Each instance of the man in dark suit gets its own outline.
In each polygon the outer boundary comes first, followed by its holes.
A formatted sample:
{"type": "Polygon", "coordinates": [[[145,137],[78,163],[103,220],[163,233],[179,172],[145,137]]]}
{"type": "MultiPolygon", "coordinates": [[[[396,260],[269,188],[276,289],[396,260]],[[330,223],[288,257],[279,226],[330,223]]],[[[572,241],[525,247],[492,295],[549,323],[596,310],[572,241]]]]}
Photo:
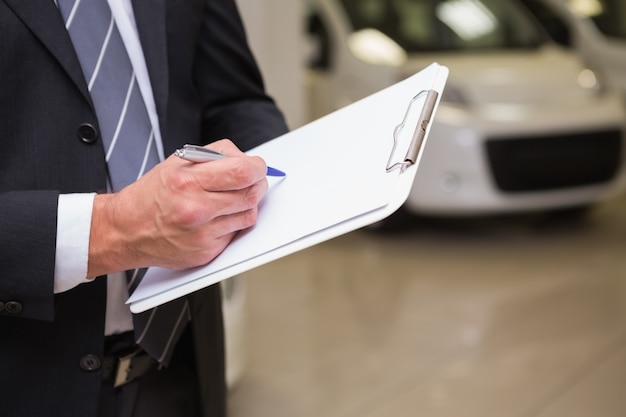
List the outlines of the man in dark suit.
{"type": "MultiPolygon", "coordinates": [[[[264,161],[240,153],[287,131],[284,120],[271,99],[265,94],[259,71],[249,50],[234,0],[131,0],[124,0],[139,40],[152,93],[165,160],[134,183],[120,191],[107,193],[107,164],[98,119],[73,45],[55,0],[0,0],[0,247],[0,415],[24,417],[61,416],[65,417],[118,416],[220,416],[226,414],[223,335],[219,286],[212,286],[189,297],[191,317],[167,367],[153,367],[153,360],[136,364],[137,379],[115,388],[110,373],[116,373],[120,356],[137,347],[111,313],[110,282],[113,273],[155,265],[179,269],[207,263],[220,253],[238,231],[254,224],[257,205],[267,189],[264,161]],[[170,155],[185,143],[205,144],[216,141],[212,147],[233,157],[205,164],[192,164],[170,155]],[[88,221],[87,244],[77,243],[75,249],[59,240],[60,227],[73,226],[75,214],[77,223],[88,221]],[[67,262],[86,272],[77,285],[61,288],[67,262]],[[91,194],[91,205],[72,204],[72,198],[91,194]],[[60,201],[66,206],[61,220],[60,201]]],[[[119,299],[114,309],[124,309],[119,299]]]]}

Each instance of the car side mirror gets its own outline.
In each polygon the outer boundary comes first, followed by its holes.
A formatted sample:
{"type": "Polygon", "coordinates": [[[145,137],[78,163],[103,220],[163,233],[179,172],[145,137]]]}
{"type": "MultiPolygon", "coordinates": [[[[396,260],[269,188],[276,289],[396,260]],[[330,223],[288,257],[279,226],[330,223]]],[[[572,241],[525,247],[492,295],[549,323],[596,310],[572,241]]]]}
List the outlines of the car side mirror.
{"type": "Polygon", "coordinates": [[[568,48],[572,47],[572,39],[571,32],[569,28],[561,19],[557,18],[548,19],[543,23],[546,30],[552,39],[557,43],[568,48]]]}
{"type": "Polygon", "coordinates": [[[312,68],[324,70],[330,70],[331,66],[331,44],[328,29],[319,14],[313,12],[307,16],[306,29],[307,27],[307,34],[312,42],[312,49],[308,64],[312,68]]]}
{"type": "Polygon", "coordinates": [[[568,48],[572,47],[572,40],[571,31],[566,21],[548,6],[541,1],[533,0],[524,0],[523,3],[529,11],[540,24],[552,39],[557,43],[568,48]]]}

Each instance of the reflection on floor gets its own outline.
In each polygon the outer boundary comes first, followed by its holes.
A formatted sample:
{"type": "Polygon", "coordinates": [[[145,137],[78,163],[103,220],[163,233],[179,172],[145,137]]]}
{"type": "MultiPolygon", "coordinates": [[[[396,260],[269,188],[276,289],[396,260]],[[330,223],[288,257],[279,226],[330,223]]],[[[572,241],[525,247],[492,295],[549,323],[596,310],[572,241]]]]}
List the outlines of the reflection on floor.
{"type": "Polygon", "coordinates": [[[539,217],[445,222],[418,220],[403,232],[385,233],[358,231],[254,270],[246,275],[248,293],[247,370],[229,398],[230,417],[375,417],[430,416],[447,417],[609,417],[626,415],[626,197],[597,206],[582,220],[539,217]]]}

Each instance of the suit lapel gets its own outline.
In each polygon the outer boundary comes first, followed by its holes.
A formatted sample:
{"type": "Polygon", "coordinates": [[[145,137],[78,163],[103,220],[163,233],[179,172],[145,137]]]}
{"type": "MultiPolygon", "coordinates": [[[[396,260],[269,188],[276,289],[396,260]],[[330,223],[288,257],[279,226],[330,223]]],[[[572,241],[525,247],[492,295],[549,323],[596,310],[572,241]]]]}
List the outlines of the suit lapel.
{"type": "Polygon", "coordinates": [[[53,0],[4,0],[6,3],[33,33],[47,48],[65,70],[81,91],[89,103],[92,103],[87,87],[79,62],[61,16],[53,0]]]}
{"type": "Polygon", "coordinates": [[[132,0],[133,8],[139,36],[147,66],[159,118],[159,122],[162,134],[166,134],[166,111],[168,96],[168,78],[169,80],[167,53],[165,0],[132,0]]]}
{"type": "MultiPolygon", "coordinates": [[[[81,68],[70,38],[65,28],[64,23],[53,0],[3,0],[47,48],[65,70],[75,83],[90,104],[91,100],[81,68]]],[[[168,96],[168,78],[165,0],[132,0],[136,23],[149,74],[160,122],[162,133],[166,132],[165,127],[166,107],[168,96]]]]}

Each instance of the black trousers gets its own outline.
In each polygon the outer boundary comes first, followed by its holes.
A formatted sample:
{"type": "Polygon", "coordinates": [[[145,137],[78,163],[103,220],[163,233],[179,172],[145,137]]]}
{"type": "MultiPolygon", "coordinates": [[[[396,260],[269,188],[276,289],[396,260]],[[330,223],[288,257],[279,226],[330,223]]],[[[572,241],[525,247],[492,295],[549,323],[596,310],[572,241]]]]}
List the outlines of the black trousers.
{"type": "MultiPolygon", "coordinates": [[[[140,378],[118,388],[113,388],[112,383],[103,382],[100,399],[99,417],[201,417],[201,411],[192,337],[188,326],[178,343],[168,367],[151,371],[140,378]]],[[[107,338],[105,350],[107,356],[121,356],[136,349],[131,332],[115,337],[107,338]]]]}

